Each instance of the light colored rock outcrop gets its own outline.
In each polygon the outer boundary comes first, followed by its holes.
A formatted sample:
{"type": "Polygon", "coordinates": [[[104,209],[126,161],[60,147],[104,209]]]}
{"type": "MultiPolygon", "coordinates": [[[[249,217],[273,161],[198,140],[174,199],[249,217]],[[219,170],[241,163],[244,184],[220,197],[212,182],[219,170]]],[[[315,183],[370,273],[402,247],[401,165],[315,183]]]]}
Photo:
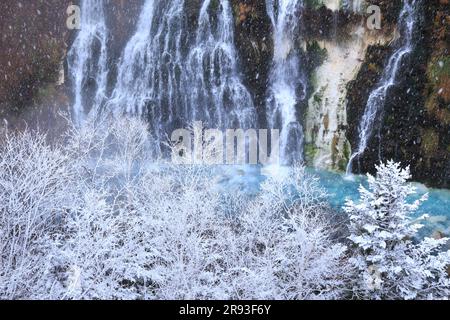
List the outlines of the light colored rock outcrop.
{"type": "Polygon", "coordinates": [[[350,145],[346,137],[347,117],[346,109],[347,99],[347,86],[349,82],[355,79],[363,63],[368,47],[375,44],[385,44],[393,39],[393,35],[387,36],[371,31],[366,30],[363,26],[355,26],[351,37],[344,41],[337,42],[333,40],[329,41],[318,41],[319,46],[327,51],[327,57],[323,64],[316,69],[312,77],[313,93],[309,99],[306,117],[306,154],[308,161],[316,167],[325,169],[338,170],[343,169],[348,160],[351,150],[350,145]]]}

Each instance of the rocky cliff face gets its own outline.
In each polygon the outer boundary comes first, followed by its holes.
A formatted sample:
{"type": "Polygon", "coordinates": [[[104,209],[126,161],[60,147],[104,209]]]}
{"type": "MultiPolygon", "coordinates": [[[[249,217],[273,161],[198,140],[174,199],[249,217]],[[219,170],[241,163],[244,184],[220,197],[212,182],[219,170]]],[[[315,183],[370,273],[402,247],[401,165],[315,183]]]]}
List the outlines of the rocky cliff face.
{"type": "MultiPolygon", "coordinates": [[[[69,15],[66,11],[70,5],[80,5],[80,0],[71,1],[49,0],[38,0],[34,1],[0,1],[0,24],[1,28],[0,63],[0,120],[7,120],[9,127],[25,127],[25,120],[30,126],[45,128],[54,126],[58,121],[57,113],[62,110],[67,110],[70,104],[70,85],[65,86],[67,79],[65,67],[65,57],[77,31],[69,29],[66,23],[69,15]]],[[[109,25],[113,26],[111,33],[110,44],[113,49],[110,64],[114,75],[114,67],[122,49],[133,30],[144,0],[127,1],[123,0],[108,0],[108,8],[109,25]]]]}
{"type": "Polygon", "coordinates": [[[306,39],[306,50],[309,55],[323,55],[321,63],[313,69],[310,76],[311,92],[305,117],[306,127],[306,159],[316,167],[334,170],[345,170],[351,152],[351,148],[347,135],[349,128],[347,117],[348,88],[350,83],[355,80],[360,71],[369,48],[375,45],[386,45],[393,39],[395,29],[392,25],[388,25],[380,31],[367,29],[362,16],[345,17],[344,13],[338,10],[334,11],[329,10],[331,15],[331,23],[328,36],[314,35],[306,39]],[[345,25],[339,28],[339,24],[345,25]]]}
{"type": "MultiPolygon", "coordinates": [[[[380,158],[385,159],[394,159],[410,165],[414,178],[431,186],[450,187],[450,155],[449,140],[450,134],[448,89],[449,69],[448,65],[449,47],[449,16],[450,12],[447,0],[428,1],[420,18],[418,31],[415,36],[416,46],[409,59],[401,66],[402,70],[396,86],[390,90],[378,132],[370,141],[368,149],[357,165],[357,169],[362,172],[372,172],[374,163],[378,162],[380,158]]],[[[353,147],[357,144],[357,126],[369,93],[379,79],[380,71],[393,49],[389,46],[383,45],[377,45],[369,49],[364,59],[364,63],[356,79],[349,84],[348,105],[347,109],[349,126],[348,137],[353,147]]]]}
{"type": "Polygon", "coordinates": [[[253,94],[255,105],[259,111],[259,123],[264,126],[267,119],[265,117],[265,108],[267,84],[273,53],[273,47],[271,23],[267,13],[265,1],[255,0],[249,0],[245,1],[239,0],[232,0],[233,8],[236,21],[235,34],[236,43],[240,54],[245,83],[249,88],[253,94]]]}
{"type": "Polygon", "coordinates": [[[0,19],[1,33],[0,38],[1,42],[0,47],[0,119],[7,117],[11,120],[15,116],[19,118],[21,114],[30,112],[31,106],[43,102],[49,96],[57,98],[63,103],[64,97],[56,95],[56,84],[62,82],[62,65],[69,38],[69,34],[66,24],[66,10],[70,2],[64,2],[56,0],[39,0],[35,1],[0,1],[0,19]]]}
{"type": "Polygon", "coordinates": [[[414,164],[414,172],[419,179],[432,182],[433,180],[438,185],[450,188],[450,2],[447,0],[439,0],[428,14],[428,18],[429,28],[426,35],[428,52],[432,52],[427,56],[425,86],[422,94],[425,98],[425,107],[421,108],[423,115],[423,124],[420,131],[421,141],[420,155],[422,159],[414,164]]]}
{"type": "MultiPolygon", "coordinates": [[[[392,40],[397,36],[396,27],[397,18],[402,5],[400,0],[390,1],[381,0],[363,1],[307,0],[297,44],[303,53],[302,66],[309,80],[306,99],[297,106],[305,129],[305,154],[308,162],[318,167],[342,171],[357,144],[358,126],[370,93],[379,81],[381,72],[394,49],[392,40]],[[365,3],[380,5],[383,14],[382,31],[370,31],[365,26],[365,3]]],[[[371,139],[367,151],[354,168],[360,172],[370,171],[380,158],[397,160],[411,164],[414,178],[433,186],[450,187],[450,82],[449,37],[450,13],[448,0],[428,0],[422,13],[416,49],[404,63],[398,85],[390,90],[378,134],[371,139]]],[[[45,122],[49,119],[48,105],[52,111],[70,104],[70,85],[63,86],[62,68],[67,49],[76,33],[66,28],[67,6],[80,1],[35,0],[35,1],[0,2],[1,17],[0,76],[0,118],[33,119],[29,114],[30,109],[36,109],[45,122]]],[[[231,0],[235,22],[235,39],[245,84],[251,92],[258,110],[259,122],[263,128],[266,124],[265,112],[267,84],[273,53],[272,31],[264,0],[231,0]]],[[[117,64],[124,47],[134,30],[144,0],[105,0],[110,34],[109,77],[115,78],[117,64]]],[[[202,0],[185,0],[186,21],[195,29],[202,0]]]]}

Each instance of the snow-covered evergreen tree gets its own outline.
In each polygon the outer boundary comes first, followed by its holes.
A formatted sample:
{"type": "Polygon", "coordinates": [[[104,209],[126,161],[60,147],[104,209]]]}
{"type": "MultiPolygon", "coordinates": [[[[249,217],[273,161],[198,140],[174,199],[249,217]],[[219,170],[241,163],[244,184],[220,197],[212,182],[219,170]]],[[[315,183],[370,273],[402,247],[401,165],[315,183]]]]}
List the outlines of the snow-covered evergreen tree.
{"type": "Polygon", "coordinates": [[[408,203],[408,196],[415,194],[415,187],[406,181],[411,178],[409,168],[404,169],[397,163],[391,161],[378,165],[376,177],[368,175],[369,188],[360,187],[360,201],[356,203],[349,200],[344,208],[350,218],[350,239],[355,248],[354,255],[350,260],[357,270],[358,275],[355,280],[354,291],[358,298],[371,299],[427,299],[448,298],[450,293],[450,282],[445,268],[450,262],[450,251],[443,253],[442,248],[448,238],[438,239],[427,238],[419,242],[414,240],[418,230],[423,226],[412,218],[412,214],[416,211],[423,201],[427,200],[427,195],[412,203],[408,203]]]}

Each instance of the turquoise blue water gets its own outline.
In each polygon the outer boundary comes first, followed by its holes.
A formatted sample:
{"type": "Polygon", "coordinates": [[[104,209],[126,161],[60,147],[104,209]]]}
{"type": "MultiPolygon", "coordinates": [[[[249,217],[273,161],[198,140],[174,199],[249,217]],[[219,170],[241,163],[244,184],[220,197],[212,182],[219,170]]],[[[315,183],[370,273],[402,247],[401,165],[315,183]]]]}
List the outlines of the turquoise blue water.
{"type": "MultiPolygon", "coordinates": [[[[411,201],[418,199],[428,192],[429,196],[428,201],[424,202],[415,215],[417,217],[427,214],[431,216],[424,223],[425,226],[421,233],[423,235],[430,235],[438,231],[450,236],[450,190],[431,189],[419,183],[414,183],[417,190],[417,194],[411,197],[411,201]]],[[[361,184],[367,187],[367,181],[366,176],[351,176],[350,178],[342,174],[309,168],[308,172],[315,175],[319,178],[321,186],[329,193],[328,200],[331,206],[338,211],[342,211],[342,207],[348,198],[355,201],[359,200],[359,194],[358,189],[361,184]]],[[[265,170],[255,166],[243,166],[241,167],[229,166],[218,168],[219,182],[225,188],[238,188],[250,193],[256,193],[259,189],[260,183],[266,179],[265,170]]]]}
{"type": "MultiPolygon", "coordinates": [[[[434,232],[438,231],[450,236],[450,190],[440,189],[432,189],[428,188],[422,184],[411,182],[415,185],[417,193],[409,198],[411,202],[420,198],[427,193],[429,194],[429,199],[423,203],[414,216],[419,217],[425,214],[430,216],[424,223],[425,226],[421,233],[424,235],[430,235],[434,232]]],[[[340,210],[347,199],[357,201],[359,197],[358,189],[361,184],[367,187],[367,181],[366,176],[353,176],[349,178],[342,174],[313,170],[312,168],[311,172],[317,175],[320,179],[322,186],[326,189],[329,194],[329,201],[333,208],[340,210]]]]}

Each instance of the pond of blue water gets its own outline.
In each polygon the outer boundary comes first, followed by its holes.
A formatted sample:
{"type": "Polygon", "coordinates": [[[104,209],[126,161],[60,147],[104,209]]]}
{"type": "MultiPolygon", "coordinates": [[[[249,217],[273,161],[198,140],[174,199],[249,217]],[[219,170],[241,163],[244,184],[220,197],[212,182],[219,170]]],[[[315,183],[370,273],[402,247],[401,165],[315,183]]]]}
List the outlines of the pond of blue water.
{"type": "MultiPolygon", "coordinates": [[[[424,223],[425,226],[421,232],[422,235],[430,235],[438,231],[450,236],[450,190],[428,188],[422,184],[411,182],[415,185],[417,193],[413,196],[411,196],[410,201],[418,199],[428,192],[430,198],[425,202],[421,206],[414,216],[417,217],[427,214],[430,216],[424,223]]],[[[361,184],[367,187],[367,176],[362,176],[354,175],[350,177],[344,174],[308,168],[308,173],[312,174],[319,178],[320,184],[328,192],[328,200],[331,206],[337,211],[341,211],[347,199],[357,201],[359,197],[358,189],[361,184]]],[[[255,166],[244,166],[238,167],[232,166],[220,167],[218,174],[221,176],[220,184],[225,188],[237,188],[252,193],[258,192],[260,183],[265,180],[268,174],[277,174],[277,170],[287,170],[284,168],[272,168],[269,170],[255,166]]]]}

